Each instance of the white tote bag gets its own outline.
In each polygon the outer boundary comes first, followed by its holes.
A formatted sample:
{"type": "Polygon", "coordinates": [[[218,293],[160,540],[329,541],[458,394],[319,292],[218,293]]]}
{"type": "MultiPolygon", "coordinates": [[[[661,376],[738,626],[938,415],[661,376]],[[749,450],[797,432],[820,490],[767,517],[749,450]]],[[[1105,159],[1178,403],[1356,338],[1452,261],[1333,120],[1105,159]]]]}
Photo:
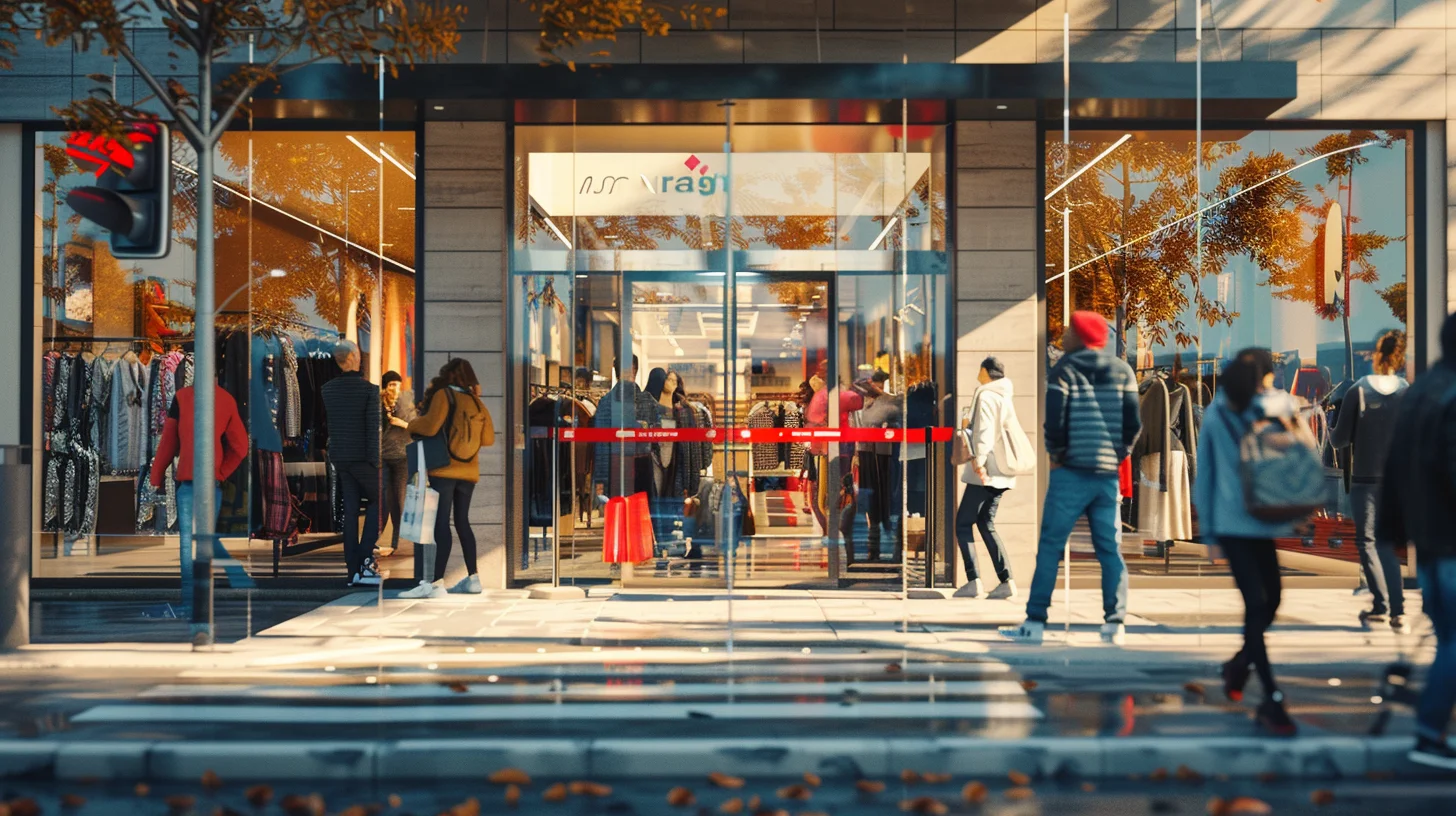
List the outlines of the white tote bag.
{"type": "Polygon", "coordinates": [[[433,532],[438,509],[439,493],[428,486],[428,481],[423,446],[417,443],[411,446],[415,448],[417,459],[417,471],[407,486],[401,521],[400,537],[418,544],[434,544],[433,532]]]}

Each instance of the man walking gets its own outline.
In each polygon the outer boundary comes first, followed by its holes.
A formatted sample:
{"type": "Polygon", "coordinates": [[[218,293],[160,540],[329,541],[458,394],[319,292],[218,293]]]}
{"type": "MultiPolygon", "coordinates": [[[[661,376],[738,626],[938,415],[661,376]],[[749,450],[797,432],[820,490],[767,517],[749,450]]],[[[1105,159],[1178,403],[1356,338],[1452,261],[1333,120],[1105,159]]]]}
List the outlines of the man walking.
{"type": "Polygon", "coordinates": [[[1119,645],[1125,641],[1125,620],[1128,585],[1125,565],[1119,547],[1121,535],[1119,465],[1129,455],[1141,429],[1136,376],[1126,362],[1106,352],[1109,330],[1107,320],[1094,312],[1080,311],[1072,314],[1069,328],[1063,335],[1063,356],[1049,372],[1046,401],[1045,442],[1051,464],[1039,543],[1025,622],[1021,626],[1001,629],[1002,635],[1023,643],[1041,644],[1064,546],[1080,516],[1088,517],[1095,553],[1101,569],[1104,621],[1101,633],[1103,641],[1119,645]]]}
{"type": "Polygon", "coordinates": [[[329,427],[328,457],[335,470],[343,496],[343,536],[349,586],[378,585],[381,581],[373,556],[378,535],[380,519],[381,477],[380,473],[381,393],[378,387],[364,379],[360,371],[361,358],[359,347],[352,342],[340,341],[332,352],[344,375],[327,382],[321,390],[329,427]],[[359,516],[365,499],[368,503],[362,537],[359,530],[359,516]]]}
{"type": "Polygon", "coordinates": [[[1456,524],[1456,315],[1448,315],[1440,331],[1442,357],[1407,389],[1395,416],[1376,524],[1376,541],[1414,543],[1424,609],[1432,622],[1438,645],[1417,710],[1417,741],[1408,759],[1427,766],[1456,771],[1456,752],[1445,738],[1456,702],[1456,538],[1450,533],[1456,524]]]}

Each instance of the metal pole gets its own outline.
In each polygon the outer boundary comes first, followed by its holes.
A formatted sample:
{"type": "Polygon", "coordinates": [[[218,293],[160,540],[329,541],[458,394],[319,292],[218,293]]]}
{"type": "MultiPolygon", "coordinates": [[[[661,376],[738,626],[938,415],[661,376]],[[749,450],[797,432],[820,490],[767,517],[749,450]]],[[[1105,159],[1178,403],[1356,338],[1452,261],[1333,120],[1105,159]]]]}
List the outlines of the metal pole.
{"type": "Polygon", "coordinates": [[[1202,107],[1203,41],[1203,0],[1197,0],[1195,20],[1196,59],[1195,76],[1195,196],[1195,206],[1199,207],[1195,225],[1196,236],[1195,299],[1195,322],[1197,326],[1196,375],[1200,400],[1202,393],[1203,322],[1198,312],[1202,299],[1201,286],[1203,271],[1202,161],[1203,111],[1202,107]]]}
{"type": "Polygon", "coordinates": [[[195,145],[198,165],[197,196],[195,333],[194,348],[194,416],[195,440],[203,440],[201,444],[194,444],[193,500],[194,560],[191,628],[193,648],[208,649],[213,643],[213,577],[212,562],[216,536],[214,421],[216,368],[214,317],[215,283],[214,256],[214,166],[212,128],[212,54],[202,54],[199,58],[199,103],[197,111],[197,126],[202,135],[201,143],[195,145]]]}
{"type": "MultiPolygon", "coordinates": [[[[1070,17],[1064,2],[1063,29],[1063,74],[1064,96],[1063,119],[1063,174],[1065,179],[1071,170],[1070,129],[1070,17]]],[[[1071,304],[1069,206],[1065,204],[1062,210],[1063,251],[1063,333],[1070,326],[1071,304]]],[[[1068,643],[1070,640],[1071,600],[1071,583],[1070,578],[1071,566],[1070,537],[1064,544],[1064,597],[1065,615],[1064,630],[1068,643]]],[[[1064,195],[1070,195],[1068,190],[1064,195]]]]}

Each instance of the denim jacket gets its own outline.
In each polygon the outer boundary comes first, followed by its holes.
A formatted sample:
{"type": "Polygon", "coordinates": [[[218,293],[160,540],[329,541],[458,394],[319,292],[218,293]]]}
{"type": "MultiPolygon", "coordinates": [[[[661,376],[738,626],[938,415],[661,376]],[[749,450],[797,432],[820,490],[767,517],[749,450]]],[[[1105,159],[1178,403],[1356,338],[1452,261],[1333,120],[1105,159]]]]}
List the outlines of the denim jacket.
{"type": "Polygon", "coordinates": [[[1193,487],[1194,504],[1205,543],[1215,543],[1222,538],[1274,538],[1291,536],[1295,530],[1293,522],[1269,522],[1255,518],[1248,512],[1240,469],[1239,443],[1244,430],[1255,419],[1261,417],[1293,417],[1299,414],[1298,404],[1288,392],[1271,390],[1256,396],[1251,406],[1241,415],[1235,414],[1222,392],[1206,411],[1199,436],[1198,454],[1200,471],[1193,487]]]}

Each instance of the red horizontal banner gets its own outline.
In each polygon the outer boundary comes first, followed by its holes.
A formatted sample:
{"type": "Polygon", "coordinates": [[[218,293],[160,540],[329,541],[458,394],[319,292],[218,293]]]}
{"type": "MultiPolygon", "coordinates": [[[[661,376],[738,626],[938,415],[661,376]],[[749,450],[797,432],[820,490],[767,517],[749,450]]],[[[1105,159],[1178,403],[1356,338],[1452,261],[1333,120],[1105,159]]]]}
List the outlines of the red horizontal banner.
{"type": "MultiPolygon", "coordinates": [[[[735,442],[761,444],[808,443],[818,442],[867,443],[926,443],[928,429],[868,428],[748,428],[670,429],[561,428],[556,430],[561,441],[598,443],[667,441],[674,442],[735,442]]],[[[953,428],[930,428],[930,442],[944,443],[952,441],[954,432],[953,428]]],[[[530,436],[537,438],[552,429],[532,428],[530,436]]]]}

